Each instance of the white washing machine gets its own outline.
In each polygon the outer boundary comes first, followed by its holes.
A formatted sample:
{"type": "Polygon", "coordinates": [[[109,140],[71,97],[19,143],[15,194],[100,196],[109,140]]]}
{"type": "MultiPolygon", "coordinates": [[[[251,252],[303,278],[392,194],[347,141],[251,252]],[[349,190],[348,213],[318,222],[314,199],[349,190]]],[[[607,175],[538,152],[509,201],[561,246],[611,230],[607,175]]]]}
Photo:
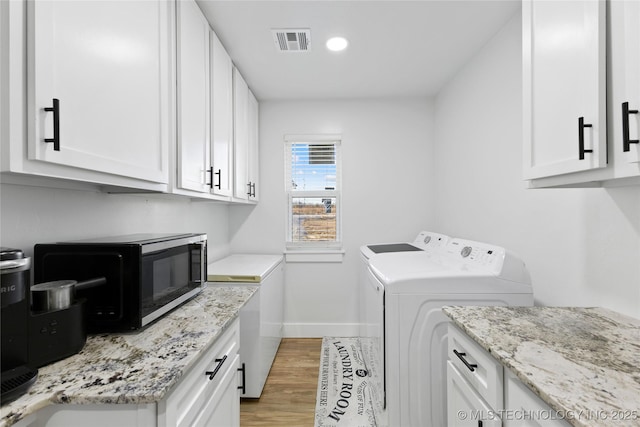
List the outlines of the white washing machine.
{"type": "Polygon", "coordinates": [[[447,329],[448,319],[440,309],[446,305],[496,305],[529,306],[534,304],[529,274],[523,262],[503,248],[483,243],[454,238],[448,241],[447,245],[431,254],[423,252],[406,252],[396,256],[374,256],[369,261],[365,301],[369,304],[365,311],[379,314],[368,318],[369,351],[364,352],[372,381],[372,398],[377,414],[377,426],[400,426],[405,427],[446,426],[446,395],[447,329]]]}
{"type": "Polygon", "coordinates": [[[380,310],[380,300],[383,295],[379,288],[374,292],[369,279],[371,260],[385,258],[391,259],[400,258],[409,253],[418,254],[426,260],[439,259],[451,237],[442,234],[429,231],[420,231],[412,242],[386,243],[363,245],[360,249],[359,288],[360,292],[359,309],[360,336],[361,348],[370,378],[369,382],[372,402],[376,414],[385,414],[384,409],[386,405],[385,397],[384,360],[380,355],[384,354],[384,336],[383,332],[384,318],[384,310],[380,310]]]}
{"type": "Polygon", "coordinates": [[[284,309],[284,264],[282,255],[235,254],[210,264],[207,273],[209,285],[259,286],[258,290],[253,296],[240,310],[240,365],[243,370],[243,389],[240,397],[249,398],[259,398],[282,338],[284,309]]]}
{"type": "Polygon", "coordinates": [[[360,336],[374,336],[378,334],[374,331],[370,331],[371,327],[375,329],[380,322],[381,313],[375,308],[373,312],[369,309],[375,306],[375,301],[368,301],[367,298],[376,297],[367,291],[369,287],[367,278],[369,270],[370,262],[374,257],[397,257],[410,252],[419,252],[424,254],[428,257],[436,256],[443,252],[450,238],[445,235],[429,231],[421,231],[412,242],[388,243],[374,244],[364,245],[360,247],[359,288],[361,297],[359,307],[359,321],[361,329],[360,336]]]}
{"type": "Polygon", "coordinates": [[[418,252],[422,251],[430,254],[443,249],[449,241],[449,237],[445,235],[429,231],[421,231],[412,242],[370,244],[361,246],[360,250],[362,258],[368,266],[369,260],[375,256],[383,254],[388,255],[392,255],[407,252],[418,252]]]}

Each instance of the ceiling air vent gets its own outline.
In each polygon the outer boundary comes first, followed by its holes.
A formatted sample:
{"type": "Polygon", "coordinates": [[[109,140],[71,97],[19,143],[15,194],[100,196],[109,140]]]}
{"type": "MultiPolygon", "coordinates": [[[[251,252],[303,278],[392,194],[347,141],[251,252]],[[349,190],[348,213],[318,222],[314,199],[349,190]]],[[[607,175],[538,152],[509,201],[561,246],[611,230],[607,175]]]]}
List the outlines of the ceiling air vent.
{"type": "Polygon", "coordinates": [[[310,29],[272,29],[273,38],[277,49],[281,52],[304,52],[310,50],[310,44],[311,40],[310,35],[310,29]]]}

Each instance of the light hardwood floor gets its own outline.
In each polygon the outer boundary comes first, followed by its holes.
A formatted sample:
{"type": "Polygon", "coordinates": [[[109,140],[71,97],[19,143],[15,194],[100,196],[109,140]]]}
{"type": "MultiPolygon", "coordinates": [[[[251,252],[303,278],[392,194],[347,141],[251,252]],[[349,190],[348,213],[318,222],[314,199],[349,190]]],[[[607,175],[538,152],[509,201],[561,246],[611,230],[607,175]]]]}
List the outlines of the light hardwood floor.
{"type": "Polygon", "coordinates": [[[313,427],[315,411],[317,384],[319,369],[322,338],[288,338],[282,340],[280,346],[264,388],[260,399],[242,399],[241,404],[241,427],[265,426],[274,427],[313,427]]]}

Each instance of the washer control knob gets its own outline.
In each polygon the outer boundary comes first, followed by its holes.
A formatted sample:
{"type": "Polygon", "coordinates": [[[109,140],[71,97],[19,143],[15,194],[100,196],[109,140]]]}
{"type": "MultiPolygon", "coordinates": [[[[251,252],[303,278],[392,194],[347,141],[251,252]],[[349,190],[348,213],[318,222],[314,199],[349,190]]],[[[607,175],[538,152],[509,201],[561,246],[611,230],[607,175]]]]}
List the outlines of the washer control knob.
{"type": "Polygon", "coordinates": [[[431,241],[431,236],[427,235],[424,239],[423,241],[426,245],[427,244],[431,241]]]}
{"type": "Polygon", "coordinates": [[[464,258],[468,257],[471,253],[472,251],[472,247],[468,246],[465,246],[461,251],[461,256],[464,258]]]}

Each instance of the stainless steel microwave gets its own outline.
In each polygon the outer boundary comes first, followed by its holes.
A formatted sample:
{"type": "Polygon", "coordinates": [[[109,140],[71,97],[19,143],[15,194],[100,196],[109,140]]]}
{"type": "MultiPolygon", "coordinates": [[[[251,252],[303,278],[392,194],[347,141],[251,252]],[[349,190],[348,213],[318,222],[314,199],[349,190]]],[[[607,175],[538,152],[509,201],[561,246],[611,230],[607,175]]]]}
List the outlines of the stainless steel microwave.
{"type": "Polygon", "coordinates": [[[207,234],[140,234],[45,244],[36,244],[34,248],[34,284],[65,279],[82,281],[100,277],[106,278],[106,284],[76,291],[76,298],[87,298],[87,328],[89,332],[108,332],[134,330],[142,328],[199,293],[206,282],[207,274],[207,234]]]}

